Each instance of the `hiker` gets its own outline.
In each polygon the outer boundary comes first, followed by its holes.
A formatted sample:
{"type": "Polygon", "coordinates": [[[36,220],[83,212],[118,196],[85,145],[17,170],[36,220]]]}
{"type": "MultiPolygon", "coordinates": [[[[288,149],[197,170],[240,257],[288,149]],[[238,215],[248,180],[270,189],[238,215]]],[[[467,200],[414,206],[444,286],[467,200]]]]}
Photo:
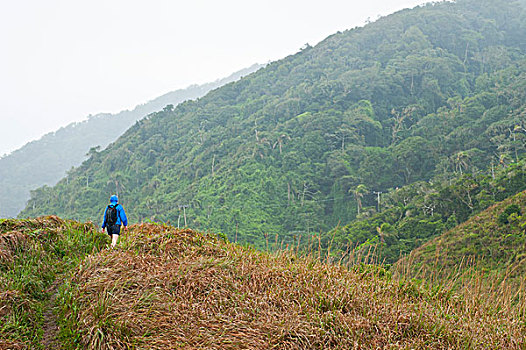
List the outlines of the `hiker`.
{"type": "Polygon", "coordinates": [[[120,232],[121,224],[125,225],[124,226],[124,230],[127,230],[127,218],[124,209],[122,205],[118,204],[118,199],[117,195],[112,195],[110,198],[110,205],[107,206],[104,213],[102,226],[102,230],[104,233],[104,228],[106,228],[108,234],[112,240],[111,247],[114,248],[116,246],[120,232]]]}

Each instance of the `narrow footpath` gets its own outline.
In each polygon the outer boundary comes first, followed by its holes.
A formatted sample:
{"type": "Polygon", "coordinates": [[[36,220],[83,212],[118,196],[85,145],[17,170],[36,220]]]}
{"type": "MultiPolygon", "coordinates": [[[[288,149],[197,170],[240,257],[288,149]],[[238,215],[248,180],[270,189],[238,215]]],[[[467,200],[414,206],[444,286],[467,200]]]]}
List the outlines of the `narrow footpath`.
{"type": "Polygon", "coordinates": [[[59,329],[56,312],[55,313],[56,305],[56,299],[58,295],[58,289],[60,285],[65,280],[62,278],[57,278],[53,283],[47,290],[47,293],[51,294],[51,296],[47,303],[47,307],[43,315],[43,334],[42,338],[41,343],[44,349],[60,349],[61,345],[58,339],[59,329]]]}

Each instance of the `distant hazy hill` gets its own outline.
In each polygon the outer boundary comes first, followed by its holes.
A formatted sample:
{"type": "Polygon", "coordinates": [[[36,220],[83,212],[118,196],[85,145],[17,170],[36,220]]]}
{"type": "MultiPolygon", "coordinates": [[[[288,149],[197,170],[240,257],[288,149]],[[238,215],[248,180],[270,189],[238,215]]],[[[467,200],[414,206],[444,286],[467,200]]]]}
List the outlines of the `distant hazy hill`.
{"type": "Polygon", "coordinates": [[[167,108],[140,121],[104,151],[96,153],[53,188],[41,188],[35,191],[22,216],[53,214],[71,218],[100,220],[102,207],[113,192],[119,194],[133,221],[148,219],[183,223],[185,218],[190,227],[226,233],[229,237],[263,247],[278,233],[291,244],[296,239],[331,229],[339,223],[346,224],[356,218],[375,211],[376,197],[373,192],[388,192],[416,182],[440,178],[447,182],[466,173],[477,173],[492,166],[502,167],[526,154],[526,25],[524,8],[515,2],[500,0],[460,0],[455,2],[438,2],[393,14],[368,25],[332,35],[313,47],[308,47],[239,80],[215,90],[198,100],[180,104],[175,109],[167,108]]]}
{"type": "Polygon", "coordinates": [[[407,265],[415,276],[419,273],[424,273],[428,276],[443,277],[463,271],[476,265],[480,269],[487,274],[495,273],[506,277],[508,281],[513,280],[523,283],[526,270],[526,192],[522,192],[493,206],[475,216],[465,223],[445,233],[412,252],[410,256],[400,261],[401,266],[407,265]]]}
{"type": "Polygon", "coordinates": [[[145,104],[140,105],[131,111],[127,110],[116,114],[97,114],[82,122],[73,123],[54,132],[44,135],[41,139],[29,143],[19,149],[4,157],[0,158],[0,217],[9,217],[16,216],[23,207],[30,196],[30,191],[44,185],[54,185],[72,167],[80,165],[85,159],[90,148],[99,146],[103,149],[110,143],[114,141],[126,130],[138,120],[155,111],[161,110],[168,104],[176,105],[184,101],[198,98],[203,96],[211,90],[236,80],[259,69],[263,65],[255,65],[237,72],[226,78],[202,85],[194,85],[187,88],[167,93],[145,104]]]}

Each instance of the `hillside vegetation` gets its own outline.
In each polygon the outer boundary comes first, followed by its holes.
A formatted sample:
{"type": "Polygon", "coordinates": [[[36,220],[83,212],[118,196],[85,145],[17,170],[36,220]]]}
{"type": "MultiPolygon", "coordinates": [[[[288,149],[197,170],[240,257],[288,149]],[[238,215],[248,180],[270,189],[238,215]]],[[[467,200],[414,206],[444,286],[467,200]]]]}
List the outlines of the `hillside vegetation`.
{"type": "Polygon", "coordinates": [[[515,289],[519,288],[524,289],[524,277],[526,273],[526,192],[522,192],[499,203],[476,215],[465,223],[454,228],[425,244],[400,261],[398,265],[406,268],[411,275],[419,278],[440,280],[452,275],[475,272],[500,283],[504,280],[508,284],[512,284],[515,289]]]}
{"type": "MultiPolygon", "coordinates": [[[[50,186],[55,185],[72,167],[80,165],[91,153],[98,149],[104,149],[109,144],[114,141],[138,120],[153,112],[161,110],[168,104],[176,105],[184,101],[198,98],[203,96],[211,90],[236,80],[262,67],[257,64],[237,72],[226,78],[211,83],[200,85],[194,85],[187,88],[170,92],[144,104],[138,106],[131,110],[126,110],[116,114],[103,113],[89,116],[87,120],[70,124],[54,132],[45,135],[40,139],[29,143],[8,155],[0,156],[0,217],[15,217],[26,205],[27,201],[30,197],[30,191],[45,185],[50,186]]],[[[88,186],[91,179],[85,179],[88,186]]]]}
{"type": "Polygon", "coordinates": [[[236,82],[213,91],[201,99],[166,108],[137,123],[103,152],[93,152],[90,158],[54,187],[35,190],[21,217],[54,213],[69,218],[98,220],[104,203],[111,193],[118,193],[132,220],[153,219],[159,221],[183,222],[185,213],[189,225],[200,229],[226,233],[230,238],[265,248],[266,237],[280,234],[279,240],[291,244],[300,236],[307,236],[353,221],[361,210],[375,206],[375,192],[383,192],[439,177],[450,179],[460,174],[482,172],[493,164],[503,166],[519,159],[526,151],[526,95],[526,21],[522,4],[501,0],[460,0],[454,3],[441,2],[399,12],[365,26],[332,35],[314,47],[308,47],[236,82]]]}
{"type": "Polygon", "coordinates": [[[91,230],[92,226],[69,222],[52,217],[30,221],[2,221],[2,242],[12,241],[13,230],[18,231],[32,247],[55,247],[51,250],[44,248],[42,261],[27,258],[35,253],[26,245],[18,243],[16,250],[2,246],[2,256],[9,255],[8,263],[3,262],[0,307],[0,348],[46,348],[41,341],[48,332],[39,327],[43,324],[39,292],[52,284],[50,279],[39,277],[41,270],[53,269],[53,262],[63,261],[64,257],[55,253],[72,228],[82,234],[74,237],[86,237],[82,255],[93,249],[92,254],[76,262],[73,272],[64,274],[54,302],[60,330],[51,341],[54,349],[195,349],[199,348],[216,349],[372,349],[385,348],[518,349],[525,346],[524,321],[516,309],[504,309],[487,301],[481,303],[475,295],[462,297],[443,289],[428,290],[403,280],[393,280],[383,268],[372,265],[353,265],[350,270],[342,266],[325,264],[313,257],[298,257],[292,249],[271,254],[227,242],[219,236],[157,224],[142,224],[131,227],[116,250],[99,250],[96,243],[100,235],[91,230]],[[37,295],[32,297],[31,289],[19,288],[20,274],[26,280],[45,281],[34,288],[37,295]],[[28,267],[23,273],[16,272],[21,264],[28,267]],[[50,237],[42,232],[59,233],[50,237]]]}
{"type": "Polygon", "coordinates": [[[479,172],[475,173],[452,174],[446,178],[436,178],[428,182],[421,181],[402,187],[384,195],[381,201],[381,212],[377,213],[369,208],[365,208],[358,219],[346,225],[340,226],[322,236],[323,246],[328,249],[329,244],[333,256],[344,254],[350,249],[364,252],[372,248],[376,251],[380,260],[390,264],[394,262],[429,240],[455,227],[471,218],[475,221],[476,215],[493,205],[526,189],[526,158],[516,163],[496,166],[488,173],[479,172]]]}

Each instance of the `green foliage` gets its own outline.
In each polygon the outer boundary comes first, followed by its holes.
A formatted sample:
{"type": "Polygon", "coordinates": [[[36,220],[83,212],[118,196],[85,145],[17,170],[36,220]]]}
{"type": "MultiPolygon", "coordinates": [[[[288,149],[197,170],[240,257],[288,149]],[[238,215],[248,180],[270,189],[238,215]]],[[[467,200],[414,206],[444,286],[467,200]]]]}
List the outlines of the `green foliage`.
{"type": "Polygon", "coordinates": [[[360,231],[355,237],[337,236],[341,244],[372,242],[382,224],[402,221],[393,236],[386,235],[383,242],[391,257],[399,254],[400,248],[390,243],[399,241],[405,253],[444,230],[446,218],[454,214],[459,222],[465,221],[480,206],[490,203],[499,190],[479,186],[478,175],[488,167],[506,168],[526,153],[526,123],[524,118],[526,78],[524,11],[514,3],[503,1],[464,1],[431,4],[383,18],[364,27],[335,34],[315,46],[276,62],[236,82],[215,90],[201,99],[166,108],[137,123],[106,150],[94,154],[53,188],[43,187],[34,192],[21,217],[52,213],[71,218],[99,221],[109,195],[118,193],[133,222],[149,219],[183,225],[185,216],[188,226],[205,231],[224,232],[229,239],[265,248],[268,235],[291,245],[295,237],[330,231],[335,226],[374,216],[378,206],[382,213],[371,221],[357,221],[360,231]],[[417,203],[396,199],[392,209],[382,206],[372,192],[397,193],[395,189],[407,186],[413,192],[432,190],[417,203]],[[426,185],[430,179],[441,179],[456,186],[426,185]]]}
{"type": "Polygon", "coordinates": [[[514,215],[514,218],[517,219],[517,217],[521,215],[521,211],[519,206],[516,204],[512,204],[505,208],[505,210],[499,215],[498,220],[498,222],[503,225],[505,225],[509,223],[509,219],[511,215],[514,215]]]}
{"type": "MultiPolygon", "coordinates": [[[[475,215],[466,222],[447,232],[412,252],[410,257],[401,261],[399,265],[403,266],[411,262],[408,266],[408,272],[413,275],[418,275],[417,270],[428,272],[426,277],[445,282],[454,275],[467,277],[467,281],[456,281],[463,283],[472,283],[474,273],[479,274],[482,280],[489,280],[492,286],[505,284],[512,289],[505,289],[513,295],[514,291],[523,290],[524,273],[526,273],[526,262],[524,254],[524,248],[526,244],[526,218],[520,215],[526,208],[526,190],[502,201],[475,215]]],[[[494,292],[503,293],[504,288],[497,288],[494,292]]],[[[507,296],[511,303],[517,303],[511,296],[507,296]]]]}
{"type": "MultiPolygon", "coordinates": [[[[373,212],[369,217],[363,217],[326,234],[323,240],[326,246],[329,244],[329,237],[334,237],[330,242],[333,254],[345,254],[349,246],[353,247],[359,252],[364,253],[372,245],[376,246],[380,261],[392,263],[426,242],[465,221],[492,205],[526,189],[526,158],[518,163],[496,169],[493,173],[473,175],[465,174],[455,179],[438,177],[429,182],[418,182],[384,194],[382,213],[373,212]]],[[[509,206],[498,215],[498,222],[504,225],[513,222],[517,225],[522,225],[521,211],[518,205],[514,204],[509,206]]]]}

